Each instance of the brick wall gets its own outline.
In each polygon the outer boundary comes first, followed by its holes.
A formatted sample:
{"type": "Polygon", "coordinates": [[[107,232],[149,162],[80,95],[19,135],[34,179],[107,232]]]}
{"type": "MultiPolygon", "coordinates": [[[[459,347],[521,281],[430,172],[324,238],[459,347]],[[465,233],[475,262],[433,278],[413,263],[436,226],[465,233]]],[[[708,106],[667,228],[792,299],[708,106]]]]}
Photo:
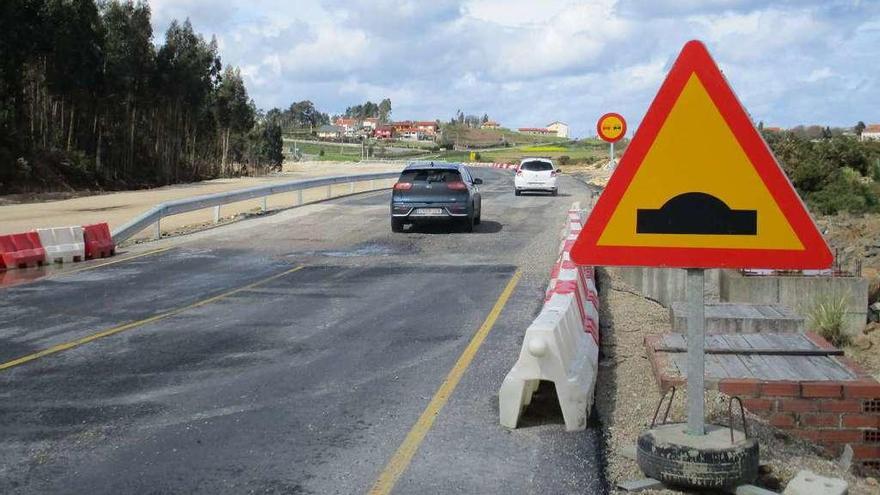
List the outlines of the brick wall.
{"type": "MultiPolygon", "coordinates": [[[[857,377],[853,380],[839,381],[764,381],[756,379],[723,379],[715,384],[720,392],[741,398],[746,409],[765,419],[772,425],[793,435],[820,444],[828,456],[839,456],[845,445],[850,444],[854,453],[854,458],[862,467],[872,470],[880,470],[880,383],[867,374],[858,364],[846,357],[834,357],[857,377]]],[[[650,336],[645,341],[659,386],[664,393],[670,386],[680,387],[685,384],[680,376],[670,374],[661,353],[653,352],[662,336],[650,336]]],[[[807,337],[821,348],[834,349],[832,345],[817,335],[808,333],[807,337]]]]}

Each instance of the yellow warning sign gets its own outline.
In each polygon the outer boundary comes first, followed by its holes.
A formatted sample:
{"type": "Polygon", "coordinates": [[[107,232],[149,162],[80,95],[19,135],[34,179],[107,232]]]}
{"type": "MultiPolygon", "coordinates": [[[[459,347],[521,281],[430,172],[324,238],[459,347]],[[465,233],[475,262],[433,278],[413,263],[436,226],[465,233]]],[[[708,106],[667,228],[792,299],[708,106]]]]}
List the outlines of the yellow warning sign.
{"type": "MultiPolygon", "coordinates": [[[[689,79],[610,220],[598,241],[599,245],[789,249],[804,248],[752,164],[697,77],[694,73],[689,79]],[[685,208],[707,209],[716,204],[723,210],[722,205],[706,196],[715,198],[732,211],[755,211],[755,235],[701,234],[652,231],[648,228],[639,229],[637,223],[641,210],[643,225],[648,211],[659,211],[672,200],[688,193],[701,193],[705,195],[684,203],[685,208]],[[693,131],[699,125],[699,134],[693,131]],[[701,197],[710,203],[700,202],[701,197]]],[[[690,216],[698,215],[700,211],[685,211],[690,216]]]]}
{"type": "MultiPolygon", "coordinates": [[[[832,262],[831,252],[799,197],[702,43],[693,41],[686,44],[667,77],[572,248],[571,257],[577,264],[701,268],[764,268],[787,269],[828,268],[832,262]]],[[[598,125],[599,136],[621,129],[619,136],[625,134],[625,121],[617,126],[612,113],[602,117],[598,125]]]]}

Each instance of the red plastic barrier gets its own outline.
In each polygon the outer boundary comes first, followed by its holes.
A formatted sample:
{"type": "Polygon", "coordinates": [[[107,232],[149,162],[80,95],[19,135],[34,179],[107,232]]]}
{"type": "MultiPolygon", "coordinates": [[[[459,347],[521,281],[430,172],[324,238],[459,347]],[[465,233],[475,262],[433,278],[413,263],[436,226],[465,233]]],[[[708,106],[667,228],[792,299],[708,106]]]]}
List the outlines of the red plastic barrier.
{"type": "Polygon", "coordinates": [[[40,242],[39,237],[36,232],[27,232],[29,233],[13,234],[0,236],[0,268],[6,269],[42,265],[45,261],[46,253],[40,242]]]}
{"type": "Polygon", "coordinates": [[[86,259],[101,258],[112,256],[115,254],[115,244],[111,236],[107,223],[94,224],[83,226],[83,230],[85,246],[85,253],[86,259]]]}

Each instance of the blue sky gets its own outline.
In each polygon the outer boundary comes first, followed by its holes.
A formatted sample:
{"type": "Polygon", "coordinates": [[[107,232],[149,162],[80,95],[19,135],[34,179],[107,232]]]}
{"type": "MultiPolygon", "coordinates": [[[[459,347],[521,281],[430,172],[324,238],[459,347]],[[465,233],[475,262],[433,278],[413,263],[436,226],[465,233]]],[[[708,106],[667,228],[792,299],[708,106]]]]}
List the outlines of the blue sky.
{"type": "Polygon", "coordinates": [[[189,17],[196,29],[207,37],[217,35],[224,64],[241,67],[252,97],[260,108],[287,107],[291,102],[310,98],[325,112],[337,113],[354,104],[391,97],[394,119],[448,119],[458,110],[475,114],[487,113],[506,127],[543,126],[557,119],[570,123],[575,136],[594,135],[595,120],[604,112],[616,110],[637,126],[679,49],[688,39],[703,39],[748,111],[758,120],[785,127],[801,124],[851,126],[857,121],[880,123],[880,0],[624,0],[568,1],[474,0],[470,1],[312,0],[150,0],[156,39],[161,40],[170,21],[189,17]]]}

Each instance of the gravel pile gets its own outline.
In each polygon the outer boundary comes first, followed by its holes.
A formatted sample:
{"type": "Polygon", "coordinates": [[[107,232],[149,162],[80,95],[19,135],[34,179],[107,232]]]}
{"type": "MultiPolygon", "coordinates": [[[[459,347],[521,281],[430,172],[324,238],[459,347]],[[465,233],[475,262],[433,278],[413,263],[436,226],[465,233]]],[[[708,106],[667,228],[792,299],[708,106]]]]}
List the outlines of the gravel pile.
{"type": "MultiPolygon", "coordinates": [[[[606,436],[607,454],[606,476],[612,488],[620,481],[644,478],[633,457],[638,434],[649,425],[660,395],[643,342],[646,336],[670,332],[669,311],[660,305],[640,296],[611,269],[600,269],[598,273],[601,295],[600,321],[601,325],[601,353],[595,405],[606,436]]],[[[817,447],[789,436],[761,422],[759,418],[749,415],[749,431],[759,438],[763,466],[758,484],[772,490],[781,491],[800,469],[808,469],[825,476],[845,478],[850,484],[849,494],[880,494],[877,479],[863,478],[845,472],[832,460],[822,457],[817,447]]],[[[727,425],[727,397],[712,391],[707,391],[707,414],[711,423],[727,425]]],[[[678,391],[669,416],[669,421],[685,421],[686,392],[678,391]]],[[[680,493],[674,489],[639,493],[680,493]]],[[[739,420],[735,418],[734,423],[739,428],[739,420]]]]}

